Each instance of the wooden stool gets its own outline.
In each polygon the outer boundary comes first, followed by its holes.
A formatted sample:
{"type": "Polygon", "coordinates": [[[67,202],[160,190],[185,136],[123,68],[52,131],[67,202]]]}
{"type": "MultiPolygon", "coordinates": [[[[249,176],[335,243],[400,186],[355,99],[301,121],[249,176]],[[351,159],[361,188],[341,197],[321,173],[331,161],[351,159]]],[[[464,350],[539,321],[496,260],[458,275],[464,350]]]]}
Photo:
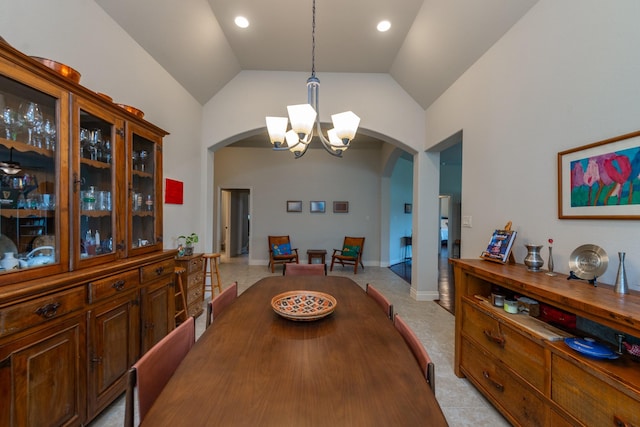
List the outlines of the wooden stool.
{"type": "Polygon", "coordinates": [[[204,293],[207,289],[207,277],[211,278],[210,279],[210,283],[208,287],[211,292],[211,297],[213,300],[214,294],[214,290],[216,287],[220,293],[222,291],[221,286],[221,280],[219,270],[219,260],[222,254],[218,253],[213,253],[209,254],[203,254],[204,264],[204,293]],[[216,283],[214,284],[213,277],[214,271],[216,276],[216,283]],[[209,264],[209,267],[206,266],[209,264]]]}
{"type": "Polygon", "coordinates": [[[174,295],[175,295],[175,326],[177,326],[188,319],[188,311],[186,295],[184,287],[182,280],[182,274],[186,272],[186,269],[181,267],[175,267],[174,272],[176,276],[176,283],[174,295]]]}

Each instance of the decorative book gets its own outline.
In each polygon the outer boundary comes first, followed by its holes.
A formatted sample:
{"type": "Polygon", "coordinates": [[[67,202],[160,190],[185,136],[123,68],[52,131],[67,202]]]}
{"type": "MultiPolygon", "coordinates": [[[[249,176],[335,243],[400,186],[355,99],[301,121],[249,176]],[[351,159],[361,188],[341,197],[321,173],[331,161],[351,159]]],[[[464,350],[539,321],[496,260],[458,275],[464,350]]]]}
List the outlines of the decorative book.
{"type": "Polygon", "coordinates": [[[482,252],[481,257],[486,260],[502,263],[507,263],[508,260],[511,263],[515,263],[511,250],[516,236],[517,232],[509,229],[505,229],[501,230],[495,230],[493,234],[486,250],[482,252]]]}

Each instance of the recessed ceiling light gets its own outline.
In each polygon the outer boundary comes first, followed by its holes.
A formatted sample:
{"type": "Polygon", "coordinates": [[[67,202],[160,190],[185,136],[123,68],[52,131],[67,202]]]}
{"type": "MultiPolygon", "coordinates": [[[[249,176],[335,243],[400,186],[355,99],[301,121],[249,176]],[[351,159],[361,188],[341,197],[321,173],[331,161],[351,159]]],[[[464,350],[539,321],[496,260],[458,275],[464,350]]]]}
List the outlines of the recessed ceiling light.
{"type": "Polygon", "coordinates": [[[242,16],[239,16],[235,18],[235,21],[234,21],[237,26],[241,28],[246,28],[249,26],[249,22],[248,19],[242,16]]]}
{"type": "Polygon", "coordinates": [[[377,26],[377,30],[380,32],[385,32],[389,30],[391,26],[391,24],[389,21],[385,20],[381,21],[380,21],[377,26]]]}

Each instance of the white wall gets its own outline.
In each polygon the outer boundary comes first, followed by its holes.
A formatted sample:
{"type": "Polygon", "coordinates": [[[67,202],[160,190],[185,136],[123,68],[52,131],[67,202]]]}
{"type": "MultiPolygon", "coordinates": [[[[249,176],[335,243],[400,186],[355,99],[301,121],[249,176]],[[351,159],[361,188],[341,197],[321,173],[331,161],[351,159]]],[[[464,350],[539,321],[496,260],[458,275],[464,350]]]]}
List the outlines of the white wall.
{"type": "Polygon", "coordinates": [[[164,247],[175,247],[175,237],[182,234],[189,234],[194,231],[202,235],[204,228],[204,205],[201,195],[201,182],[199,168],[202,110],[201,105],[116,24],[94,1],[78,0],[22,0],[18,1],[2,1],[0,8],[0,33],[12,46],[28,55],[41,56],[65,63],[82,73],[81,84],[95,91],[105,93],[113,98],[115,102],[131,105],[145,112],[145,119],[169,132],[164,143],[164,176],[185,182],[185,205],[164,205],[164,247]]]}
{"type": "Polygon", "coordinates": [[[214,164],[216,193],[225,188],[250,188],[251,232],[249,264],[268,264],[267,235],[290,235],[294,247],[298,248],[301,260],[306,260],[306,249],[326,249],[329,256],[334,248],[341,248],[344,236],[362,236],[366,237],[363,258],[365,265],[379,265],[380,253],[380,173],[379,169],[380,149],[353,149],[346,151],[341,160],[331,157],[323,149],[310,149],[301,159],[295,159],[288,151],[278,152],[269,149],[227,147],[216,151],[214,164]],[[303,204],[303,213],[286,213],[287,200],[301,200],[303,204]],[[310,213],[309,204],[312,201],[326,201],[326,213],[310,213]],[[349,201],[349,213],[333,213],[333,201],[349,201]]]}
{"type": "Polygon", "coordinates": [[[568,272],[569,255],[579,245],[590,243],[603,247],[610,257],[609,268],[600,281],[614,284],[618,263],[617,251],[626,251],[627,276],[632,288],[640,289],[640,235],[637,221],[593,220],[559,220],[557,214],[556,154],[561,151],[640,129],[640,84],[640,57],[637,53],[640,30],[636,20],[640,13],[640,2],[633,0],[602,1],[598,0],[542,0],[436,102],[427,111],[427,149],[461,129],[464,133],[462,195],[462,216],[472,216],[473,228],[462,228],[462,257],[475,258],[486,247],[492,230],[511,220],[518,234],[515,246],[515,257],[520,264],[526,255],[525,242],[546,243],[548,238],[554,238],[555,271],[568,272]]]}

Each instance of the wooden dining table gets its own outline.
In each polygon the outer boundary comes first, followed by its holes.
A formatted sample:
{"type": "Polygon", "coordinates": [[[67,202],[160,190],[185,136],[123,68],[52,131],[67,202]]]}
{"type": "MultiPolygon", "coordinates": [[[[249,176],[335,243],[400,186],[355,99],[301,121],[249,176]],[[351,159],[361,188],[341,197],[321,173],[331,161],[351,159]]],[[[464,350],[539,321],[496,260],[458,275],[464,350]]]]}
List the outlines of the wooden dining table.
{"type": "Polygon", "coordinates": [[[271,276],[260,280],[245,291],[229,306],[217,316],[211,326],[202,334],[165,387],[143,421],[142,426],[393,426],[446,426],[447,422],[437,401],[412,353],[381,308],[352,279],[335,276],[271,276]],[[337,300],[335,311],[327,317],[313,321],[293,321],[282,317],[271,308],[271,301],[274,296],[291,290],[311,290],[327,293],[337,300]]]}

